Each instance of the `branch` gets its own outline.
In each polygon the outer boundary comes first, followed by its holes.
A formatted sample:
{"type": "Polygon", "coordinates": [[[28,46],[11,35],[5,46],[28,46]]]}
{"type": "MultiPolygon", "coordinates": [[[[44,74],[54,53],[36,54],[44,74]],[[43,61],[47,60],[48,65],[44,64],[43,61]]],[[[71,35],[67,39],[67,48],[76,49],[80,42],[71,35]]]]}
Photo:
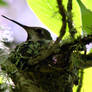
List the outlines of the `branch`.
{"type": "Polygon", "coordinates": [[[63,37],[65,35],[66,29],[66,11],[62,3],[62,0],[57,0],[59,11],[60,15],[61,13],[62,19],[62,26],[60,30],[60,35],[57,39],[55,43],[61,42],[60,41],[63,37]]]}
{"type": "Polygon", "coordinates": [[[83,74],[84,76],[84,71],[85,70],[81,69],[80,74],[80,80],[78,85],[77,90],[76,92],[81,92],[81,90],[83,83],[83,76],[84,78],[83,74]]]}
{"type": "Polygon", "coordinates": [[[68,11],[67,14],[68,19],[67,19],[69,30],[70,33],[72,38],[74,38],[74,36],[77,31],[74,27],[73,25],[72,14],[72,0],[68,0],[67,11],[68,11]]]}
{"type": "Polygon", "coordinates": [[[80,54],[81,61],[79,61],[79,66],[78,64],[79,68],[87,68],[92,67],[92,53],[91,53],[87,55],[84,55],[80,54]]]}
{"type": "Polygon", "coordinates": [[[83,69],[87,68],[92,67],[92,53],[88,54],[89,55],[82,54],[78,52],[73,52],[71,58],[72,61],[73,59],[73,63],[76,64],[77,68],[79,69],[83,69]]]}
{"type": "Polygon", "coordinates": [[[68,43],[64,43],[61,47],[62,50],[66,49],[65,50],[68,48],[71,48],[73,51],[77,46],[79,44],[83,46],[84,46],[92,42],[92,35],[88,35],[87,37],[82,38],[80,37],[68,43]]]}

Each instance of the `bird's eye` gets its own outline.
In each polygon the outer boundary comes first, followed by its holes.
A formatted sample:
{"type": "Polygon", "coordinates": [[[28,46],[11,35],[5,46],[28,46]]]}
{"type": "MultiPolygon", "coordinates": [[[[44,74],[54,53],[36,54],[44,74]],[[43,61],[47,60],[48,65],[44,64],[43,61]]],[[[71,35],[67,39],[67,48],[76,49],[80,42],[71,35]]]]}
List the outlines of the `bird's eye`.
{"type": "Polygon", "coordinates": [[[38,31],[41,35],[42,31],[41,29],[37,29],[37,33],[38,31]]]}

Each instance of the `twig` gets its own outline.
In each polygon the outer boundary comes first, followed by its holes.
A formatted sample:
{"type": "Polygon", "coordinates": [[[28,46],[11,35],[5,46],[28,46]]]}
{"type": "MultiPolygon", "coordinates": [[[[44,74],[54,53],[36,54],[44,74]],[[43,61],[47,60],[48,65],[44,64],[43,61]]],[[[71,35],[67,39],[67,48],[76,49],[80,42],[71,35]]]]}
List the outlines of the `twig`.
{"type": "Polygon", "coordinates": [[[62,3],[63,0],[57,0],[59,11],[60,15],[61,13],[62,19],[62,26],[60,30],[60,34],[55,43],[59,43],[65,34],[66,30],[66,11],[62,3]]]}
{"type": "Polygon", "coordinates": [[[84,46],[92,42],[92,35],[88,35],[87,37],[82,38],[80,37],[76,39],[71,41],[71,42],[63,44],[61,47],[62,50],[72,47],[73,50],[76,48],[77,44],[83,45],[84,46]]]}
{"type": "Polygon", "coordinates": [[[80,78],[79,84],[77,90],[77,92],[81,92],[81,90],[83,82],[83,76],[84,72],[82,68],[80,72],[81,73],[80,78]]]}
{"type": "Polygon", "coordinates": [[[78,62],[78,64],[79,62],[78,67],[83,69],[87,68],[92,67],[92,53],[91,53],[87,55],[80,54],[81,61],[78,62]]]}
{"type": "Polygon", "coordinates": [[[72,38],[74,38],[75,33],[77,32],[73,25],[72,14],[72,0],[68,0],[67,11],[67,15],[68,19],[67,19],[69,30],[70,33],[72,38]]]}

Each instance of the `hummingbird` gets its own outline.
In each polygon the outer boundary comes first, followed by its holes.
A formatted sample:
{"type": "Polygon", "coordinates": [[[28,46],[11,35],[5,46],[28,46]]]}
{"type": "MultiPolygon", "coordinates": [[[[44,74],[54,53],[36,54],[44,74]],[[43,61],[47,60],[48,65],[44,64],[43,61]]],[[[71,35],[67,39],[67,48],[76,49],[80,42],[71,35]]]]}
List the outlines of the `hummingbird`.
{"type": "Polygon", "coordinates": [[[35,41],[42,40],[52,40],[51,34],[48,32],[49,31],[45,29],[40,27],[32,27],[24,25],[14,20],[3,15],[0,15],[3,17],[15,23],[20,26],[24,29],[25,29],[28,34],[27,40],[35,41]]]}

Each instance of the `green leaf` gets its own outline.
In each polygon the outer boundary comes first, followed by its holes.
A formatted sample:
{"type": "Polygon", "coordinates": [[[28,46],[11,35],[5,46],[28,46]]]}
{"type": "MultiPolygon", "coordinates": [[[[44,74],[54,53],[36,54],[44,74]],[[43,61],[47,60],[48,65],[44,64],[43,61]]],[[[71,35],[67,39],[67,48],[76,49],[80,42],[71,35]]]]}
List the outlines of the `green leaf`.
{"type": "Polygon", "coordinates": [[[2,0],[0,0],[0,6],[5,5],[7,5],[7,3],[2,0]]]}
{"type": "Polygon", "coordinates": [[[92,47],[89,52],[90,53],[92,53],[92,47]]]}
{"type": "MultiPolygon", "coordinates": [[[[77,0],[77,2],[79,5],[81,14],[82,26],[83,33],[89,35],[87,34],[92,34],[92,20],[91,22],[92,16],[92,11],[89,9],[87,7],[83,2],[82,0],[77,0]]],[[[91,8],[92,10],[92,5],[91,8]]],[[[86,1],[87,1],[88,0],[86,0],[86,1]]],[[[90,1],[90,3],[91,3],[91,2],[90,1]]]]}

